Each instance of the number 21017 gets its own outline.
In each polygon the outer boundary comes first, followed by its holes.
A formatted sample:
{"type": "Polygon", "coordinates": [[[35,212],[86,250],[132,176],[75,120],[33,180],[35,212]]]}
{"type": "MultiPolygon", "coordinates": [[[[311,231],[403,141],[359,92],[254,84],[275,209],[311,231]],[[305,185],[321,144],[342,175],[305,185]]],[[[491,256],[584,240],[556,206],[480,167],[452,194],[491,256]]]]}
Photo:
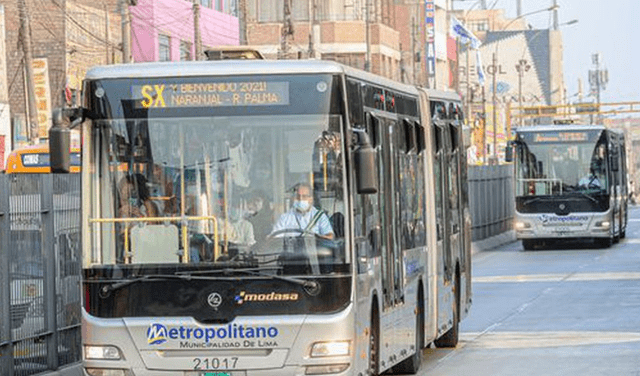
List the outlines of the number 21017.
{"type": "Polygon", "coordinates": [[[193,370],[207,370],[230,369],[235,369],[237,364],[238,358],[234,357],[226,358],[193,358],[194,366],[193,370]]]}

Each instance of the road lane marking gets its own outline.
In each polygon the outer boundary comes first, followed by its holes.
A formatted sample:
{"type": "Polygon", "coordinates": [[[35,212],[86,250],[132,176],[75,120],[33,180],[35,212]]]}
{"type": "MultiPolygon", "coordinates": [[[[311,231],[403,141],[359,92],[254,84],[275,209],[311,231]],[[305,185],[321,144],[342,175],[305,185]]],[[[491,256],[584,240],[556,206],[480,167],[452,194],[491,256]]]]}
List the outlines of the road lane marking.
{"type": "Polygon", "coordinates": [[[568,282],[589,281],[620,280],[640,280],[640,272],[607,272],[605,273],[595,273],[539,274],[519,275],[485,276],[472,277],[472,281],[476,283],[513,283],[536,282],[559,282],[564,281],[568,282]]]}
{"type": "Polygon", "coordinates": [[[460,339],[466,347],[494,349],[510,349],[533,348],[576,346],[599,345],[614,344],[632,342],[640,342],[640,332],[609,332],[587,331],[582,332],[574,331],[550,331],[546,332],[504,332],[460,333],[460,339]]]}

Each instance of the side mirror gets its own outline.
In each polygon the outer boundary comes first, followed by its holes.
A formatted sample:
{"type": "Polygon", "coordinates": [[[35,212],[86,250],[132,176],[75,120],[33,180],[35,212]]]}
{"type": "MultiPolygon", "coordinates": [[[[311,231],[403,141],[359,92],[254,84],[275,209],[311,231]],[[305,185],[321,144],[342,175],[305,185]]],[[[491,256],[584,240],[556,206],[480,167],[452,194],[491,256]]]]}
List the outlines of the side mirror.
{"type": "Polygon", "coordinates": [[[63,110],[59,108],[53,110],[53,124],[49,131],[49,148],[51,172],[54,173],[70,173],[70,130],[63,121],[63,110]]]}
{"type": "Polygon", "coordinates": [[[358,194],[372,194],[377,193],[377,177],[375,159],[375,151],[371,146],[367,134],[362,130],[354,130],[355,142],[355,148],[353,151],[353,156],[356,179],[356,188],[358,194]]]}

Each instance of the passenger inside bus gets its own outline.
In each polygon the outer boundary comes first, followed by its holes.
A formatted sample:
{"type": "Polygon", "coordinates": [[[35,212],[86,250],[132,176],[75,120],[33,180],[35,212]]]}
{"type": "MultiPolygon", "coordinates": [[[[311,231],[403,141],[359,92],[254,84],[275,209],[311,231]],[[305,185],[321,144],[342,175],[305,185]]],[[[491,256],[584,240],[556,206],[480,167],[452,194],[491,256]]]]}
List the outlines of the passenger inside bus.
{"type": "Polygon", "coordinates": [[[275,225],[271,234],[272,237],[285,236],[292,236],[308,234],[313,234],[326,239],[333,239],[334,235],[333,229],[326,213],[318,209],[313,206],[313,197],[310,185],[306,183],[300,183],[293,187],[292,206],[290,210],[282,214],[275,225]]]}
{"type": "Polygon", "coordinates": [[[118,184],[118,190],[120,197],[120,205],[118,211],[120,217],[134,218],[141,217],[158,217],[158,207],[151,199],[147,184],[147,179],[141,174],[137,173],[132,175],[128,174],[123,177],[118,184]]]}
{"type": "Polygon", "coordinates": [[[245,205],[242,203],[234,205],[230,210],[229,219],[235,234],[235,238],[229,240],[240,246],[250,246],[256,243],[256,240],[254,234],[254,226],[246,219],[245,210],[245,205]]]}
{"type": "Polygon", "coordinates": [[[260,191],[256,191],[250,196],[252,196],[247,203],[245,214],[246,219],[252,224],[256,241],[263,241],[271,232],[273,224],[273,218],[274,214],[271,201],[267,198],[264,192],[260,191]]]}

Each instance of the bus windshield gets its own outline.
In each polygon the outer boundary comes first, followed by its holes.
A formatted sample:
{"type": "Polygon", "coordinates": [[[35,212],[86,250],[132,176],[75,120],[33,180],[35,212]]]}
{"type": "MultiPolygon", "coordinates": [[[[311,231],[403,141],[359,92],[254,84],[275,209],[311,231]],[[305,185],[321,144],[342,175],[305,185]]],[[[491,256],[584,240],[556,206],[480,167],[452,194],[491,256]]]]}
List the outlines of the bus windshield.
{"type": "Polygon", "coordinates": [[[608,184],[606,156],[607,151],[606,136],[600,129],[592,131],[557,131],[523,132],[518,135],[518,154],[516,170],[517,177],[516,196],[539,196],[571,194],[576,192],[589,194],[607,191],[608,184]]]}
{"type": "Polygon", "coordinates": [[[95,208],[90,223],[101,228],[101,238],[94,234],[94,263],[115,265],[130,264],[149,269],[151,264],[175,264],[188,268],[249,268],[260,273],[314,275],[349,271],[350,259],[344,251],[344,230],[342,124],[340,116],[323,114],[282,115],[176,117],[103,120],[94,122],[94,152],[109,151],[100,157],[95,157],[98,173],[93,176],[95,208]],[[305,208],[300,197],[310,205],[305,208]]]}

